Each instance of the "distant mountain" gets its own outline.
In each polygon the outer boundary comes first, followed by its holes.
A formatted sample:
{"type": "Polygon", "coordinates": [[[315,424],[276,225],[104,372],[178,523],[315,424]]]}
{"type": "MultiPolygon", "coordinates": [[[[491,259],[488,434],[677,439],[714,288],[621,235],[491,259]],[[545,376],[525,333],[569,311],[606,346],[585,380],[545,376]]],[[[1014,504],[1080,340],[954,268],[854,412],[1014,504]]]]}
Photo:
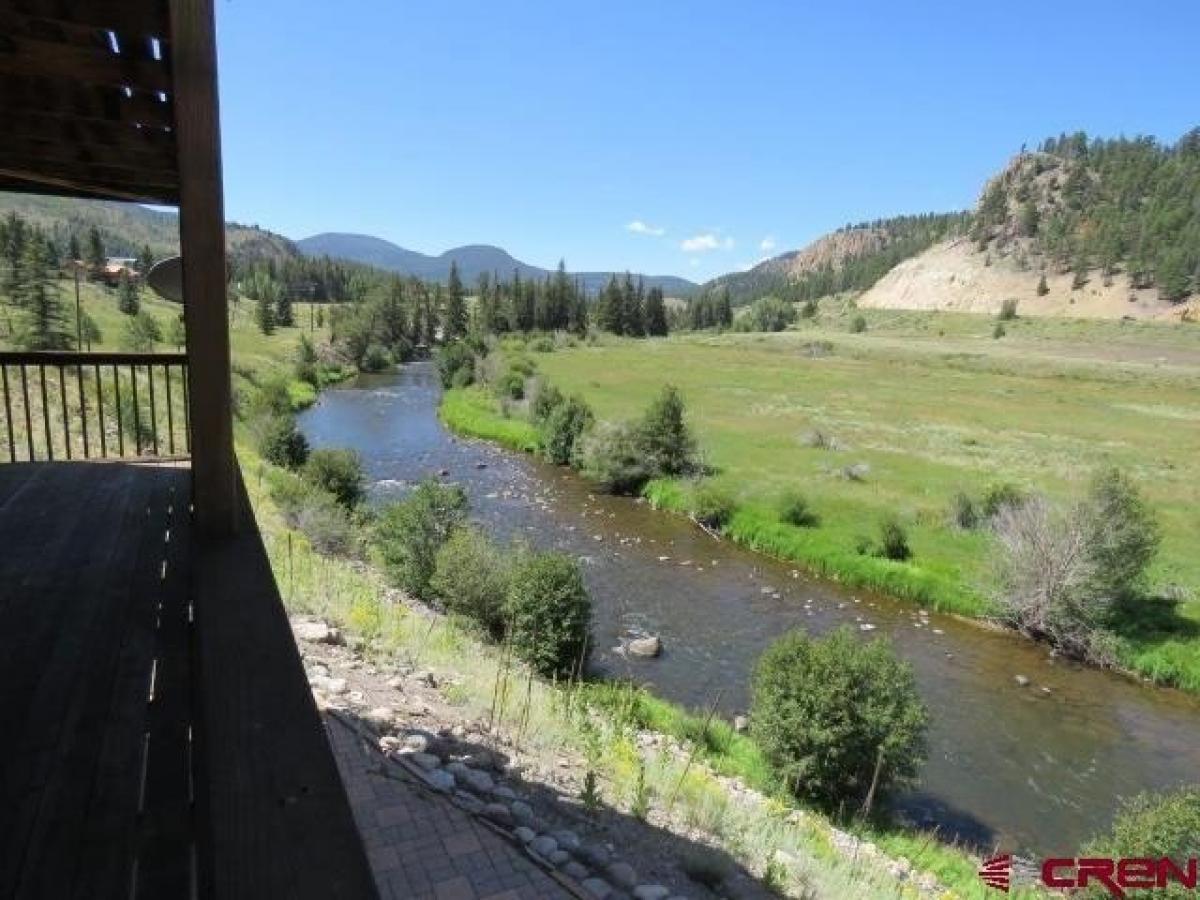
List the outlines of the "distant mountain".
{"type": "MultiPolygon", "coordinates": [[[[473,284],[482,273],[497,274],[502,278],[509,278],[515,270],[524,278],[540,279],[549,275],[551,271],[519,261],[501,248],[489,245],[467,245],[450,249],[439,255],[433,256],[406,249],[374,236],[348,233],[322,233],[294,242],[301,252],[310,256],[328,256],[362,263],[431,281],[446,281],[452,261],[457,263],[461,278],[468,285],[473,284]]],[[[675,276],[643,276],[647,287],[661,287],[668,296],[687,297],[699,287],[695,283],[675,276]]],[[[608,272],[571,273],[581,280],[586,290],[591,293],[599,291],[614,273],[608,272]]]]}

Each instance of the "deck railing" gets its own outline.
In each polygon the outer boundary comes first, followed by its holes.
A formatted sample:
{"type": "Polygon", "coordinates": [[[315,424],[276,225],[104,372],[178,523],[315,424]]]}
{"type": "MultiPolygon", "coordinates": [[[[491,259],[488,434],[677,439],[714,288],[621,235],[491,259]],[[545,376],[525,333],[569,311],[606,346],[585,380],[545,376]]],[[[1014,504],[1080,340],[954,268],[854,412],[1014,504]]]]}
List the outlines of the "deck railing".
{"type": "Polygon", "coordinates": [[[0,435],[0,462],[41,461],[143,457],[181,458],[190,454],[190,425],[188,409],[188,355],[181,353],[86,353],[48,352],[0,352],[0,390],[4,431],[0,435]]]}

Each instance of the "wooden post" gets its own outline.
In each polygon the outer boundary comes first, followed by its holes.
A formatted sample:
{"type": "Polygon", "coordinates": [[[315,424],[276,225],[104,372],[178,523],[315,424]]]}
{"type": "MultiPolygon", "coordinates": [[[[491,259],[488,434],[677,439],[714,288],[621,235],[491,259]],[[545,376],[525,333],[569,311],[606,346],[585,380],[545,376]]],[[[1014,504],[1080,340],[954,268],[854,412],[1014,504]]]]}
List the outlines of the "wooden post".
{"type": "Polygon", "coordinates": [[[192,477],[196,522],[200,533],[214,538],[234,533],[238,512],[233,443],[229,337],[227,313],[225,244],[218,105],[215,27],[212,0],[172,0],[170,7],[176,137],[180,186],[180,239],[183,273],[183,291],[189,365],[189,400],[192,435],[192,477]]]}

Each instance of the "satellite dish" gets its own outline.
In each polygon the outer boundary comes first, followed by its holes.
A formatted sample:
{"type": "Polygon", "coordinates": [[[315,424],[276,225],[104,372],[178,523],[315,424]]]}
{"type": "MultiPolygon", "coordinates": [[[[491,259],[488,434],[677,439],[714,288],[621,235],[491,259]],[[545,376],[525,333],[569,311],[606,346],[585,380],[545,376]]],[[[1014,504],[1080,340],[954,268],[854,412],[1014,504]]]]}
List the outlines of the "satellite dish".
{"type": "Polygon", "coordinates": [[[147,285],[161,297],[169,301],[182,304],[183,298],[182,278],[183,274],[182,260],[181,256],[174,256],[160,261],[153,265],[146,277],[147,285]]]}

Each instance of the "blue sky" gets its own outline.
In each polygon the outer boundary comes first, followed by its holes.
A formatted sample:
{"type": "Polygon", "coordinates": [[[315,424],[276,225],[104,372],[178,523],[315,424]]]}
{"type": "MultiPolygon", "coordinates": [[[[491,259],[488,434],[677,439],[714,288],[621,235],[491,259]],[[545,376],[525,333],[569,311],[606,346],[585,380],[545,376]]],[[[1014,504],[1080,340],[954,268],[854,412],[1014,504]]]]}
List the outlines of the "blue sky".
{"type": "Polygon", "coordinates": [[[1200,2],[1175,2],[841,3],[640,1],[420,2],[354,0],[218,0],[227,217],[300,237],[322,231],[363,231],[427,253],[466,243],[497,243],[527,262],[551,267],[563,256],[572,270],[623,269],[704,279],[800,245],[846,222],[902,213],[963,208],[973,204],[983,181],[1025,143],[1077,128],[1104,135],[1151,133],[1171,140],[1200,121],[1200,2]]]}

